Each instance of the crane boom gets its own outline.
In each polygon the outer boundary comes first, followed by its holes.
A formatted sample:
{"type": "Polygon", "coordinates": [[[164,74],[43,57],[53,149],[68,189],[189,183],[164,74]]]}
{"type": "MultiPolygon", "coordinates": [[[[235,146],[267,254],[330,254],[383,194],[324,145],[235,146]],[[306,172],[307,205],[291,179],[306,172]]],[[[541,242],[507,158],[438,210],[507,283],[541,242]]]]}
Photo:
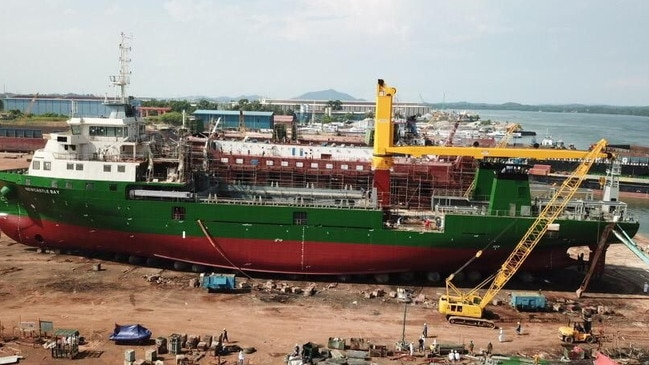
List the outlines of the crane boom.
{"type": "MultiPolygon", "coordinates": [[[[455,146],[451,147],[439,146],[391,146],[383,148],[383,151],[392,154],[406,154],[415,157],[420,157],[426,155],[469,156],[477,159],[496,158],[528,158],[540,160],[555,159],[575,159],[580,160],[585,159],[589,151],[577,150],[546,149],[528,148],[503,148],[489,147],[489,148],[477,146],[463,147],[455,146]]],[[[612,155],[600,151],[594,158],[610,158],[612,155]]]]}
{"type": "Polygon", "coordinates": [[[502,148],[506,147],[509,142],[514,135],[515,132],[521,128],[521,127],[518,123],[514,123],[509,126],[505,132],[504,136],[496,143],[495,148],[502,148]]]}
{"type": "Polygon", "coordinates": [[[483,307],[492,300],[497,293],[509,280],[517,271],[548,229],[550,224],[554,222],[563,211],[578,189],[595,160],[597,155],[606,147],[607,141],[602,139],[594,146],[575,171],[564,181],[559,189],[553,196],[541,212],[536,220],[530,227],[519,243],[500,269],[481,303],[483,307]]]}
{"type": "Polygon", "coordinates": [[[35,93],[30,101],[30,102],[23,113],[23,114],[28,115],[32,113],[32,110],[34,105],[36,101],[39,96],[39,92],[35,93]]]}

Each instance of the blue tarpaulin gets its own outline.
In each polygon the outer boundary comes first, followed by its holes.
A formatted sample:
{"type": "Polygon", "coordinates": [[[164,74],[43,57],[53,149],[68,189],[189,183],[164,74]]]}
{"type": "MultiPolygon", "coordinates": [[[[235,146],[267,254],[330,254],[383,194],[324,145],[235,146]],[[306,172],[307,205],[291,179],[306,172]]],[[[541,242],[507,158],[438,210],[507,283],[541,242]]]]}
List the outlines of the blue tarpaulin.
{"type": "Polygon", "coordinates": [[[205,275],[201,274],[202,281],[201,286],[204,288],[215,290],[230,290],[235,289],[235,274],[213,274],[205,275]]]}
{"type": "Polygon", "coordinates": [[[129,325],[117,325],[116,323],[114,333],[109,337],[110,340],[122,342],[128,342],[145,341],[151,338],[151,331],[144,327],[139,324],[129,325]]]}

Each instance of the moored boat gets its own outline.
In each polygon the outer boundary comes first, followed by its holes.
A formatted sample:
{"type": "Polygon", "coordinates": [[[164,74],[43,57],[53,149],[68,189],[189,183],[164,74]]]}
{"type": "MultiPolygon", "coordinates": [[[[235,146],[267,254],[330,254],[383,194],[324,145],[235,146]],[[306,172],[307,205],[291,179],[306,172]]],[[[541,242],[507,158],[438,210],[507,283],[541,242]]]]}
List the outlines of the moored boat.
{"type": "Polygon", "coordinates": [[[0,127],[0,151],[7,152],[31,152],[37,149],[44,147],[45,143],[43,132],[41,129],[15,127],[0,127]]]}
{"type": "MultiPolygon", "coordinates": [[[[68,122],[70,129],[64,133],[52,133],[44,148],[36,151],[28,170],[0,171],[0,229],[17,242],[36,247],[108,251],[143,258],[162,258],[203,267],[218,267],[245,271],[321,275],[375,274],[382,279],[393,273],[424,272],[430,279],[440,279],[444,273],[454,270],[483,248],[483,256],[465,269],[475,277],[492,271],[507,257],[549,200],[531,196],[526,166],[515,162],[497,161],[481,163],[472,196],[468,197],[433,191],[429,193],[430,205],[416,209],[390,203],[390,169],[374,167],[375,176],[367,189],[355,188],[353,184],[340,184],[330,187],[288,184],[270,172],[264,184],[251,184],[220,174],[207,142],[202,151],[193,149],[190,136],[169,137],[146,134],[144,121],[136,116],[125,91],[129,78],[126,40],[121,40],[121,74],[111,80],[120,88],[119,98],[108,103],[111,112],[108,118],[73,117],[68,122]]],[[[612,189],[605,200],[579,199],[573,201],[548,230],[524,266],[524,270],[545,270],[572,264],[565,250],[571,246],[596,245],[604,225],[613,221],[632,238],[639,226],[612,189]]],[[[384,96],[377,94],[377,109],[385,109],[384,96]]],[[[444,151],[461,153],[467,149],[450,147],[444,151]]]]}

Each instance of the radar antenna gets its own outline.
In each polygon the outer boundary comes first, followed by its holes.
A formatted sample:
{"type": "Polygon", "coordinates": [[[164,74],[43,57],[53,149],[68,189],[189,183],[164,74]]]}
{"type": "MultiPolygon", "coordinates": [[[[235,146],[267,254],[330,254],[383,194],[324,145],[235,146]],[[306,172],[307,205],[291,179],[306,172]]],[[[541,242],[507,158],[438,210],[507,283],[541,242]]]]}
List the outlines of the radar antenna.
{"type": "Polygon", "coordinates": [[[130,78],[131,72],[129,69],[129,65],[131,61],[129,54],[131,50],[130,44],[129,42],[133,39],[132,35],[128,36],[122,32],[121,37],[122,39],[119,46],[120,50],[120,54],[119,61],[120,62],[119,75],[115,76],[110,76],[110,80],[113,86],[119,86],[120,90],[119,96],[119,102],[126,104],[127,100],[126,91],[126,86],[130,84],[130,78]]]}

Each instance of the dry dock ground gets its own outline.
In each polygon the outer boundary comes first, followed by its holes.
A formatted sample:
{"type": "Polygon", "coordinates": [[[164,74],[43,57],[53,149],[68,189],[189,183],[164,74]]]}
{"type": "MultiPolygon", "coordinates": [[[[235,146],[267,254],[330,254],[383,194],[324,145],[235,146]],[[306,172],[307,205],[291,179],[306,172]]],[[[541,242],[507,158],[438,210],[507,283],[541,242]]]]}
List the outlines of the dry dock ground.
{"type": "MultiPolygon", "coordinates": [[[[620,348],[644,348],[649,352],[649,297],[642,293],[643,282],[649,281],[648,268],[622,245],[615,245],[608,250],[606,274],[592,284],[585,296],[577,301],[574,292],[584,275],[572,269],[547,274],[526,285],[514,279],[497,297],[506,303],[511,290],[542,290],[552,303],[563,303],[561,312],[520,313],[505,305],[488,307],[497,315],[496,324],[504,329],[505,342],[498,342],[499,330],[449,325],[437,310],[436,301],[444,290],[441,286],[380,285],[369,283],[337,283],[330,281],[286,281],[280,278],[272,279],[275,283],[304,288],[315,284],[316,294],[309,296],[264,289],[269,278],[245,279],[254,286],[249,293],[225,294],[209,293],[188,284],[197,274],[158,268],[143,267],[77,255],[37,253],[35,249],[18,244],[3,235],[0,239],[0,330],[5,341],[0,341],[0,357],[17,354],[24,356],[20,364],[38,364],[67,363],[72,360],[51,359],[50,353],[21,332],[19,324],[25,322],[52,321],[55,328],[77,328],[86,341],[79,359],[72,361],[77,364],[124,364],[124,351],[134,349],[137,359],[143,359],[146,350],[154,348],[154,344],[134,345],[117,345],[107,339],[116,324],[140,323],[153,331],[153,338],[178,333],[201,336],[217,334],[227,327],[231,343],[245,348],[254,347],[257,351],[246,355],[245,364],[284,364],[285,356],[296,344],[310,342],[325,346],[329,337],[358,338],[392,349],[405,332],[405,339],[416,343],[424,323],[428,324],[428,345],[435,339],[438,343],[466,344],[472,339],[478,351],[492,341],[495,353],[532,357],[535,353],[550,359],[558,359],[563,352],[556,328],[580,317],[579,306],[605,309],[606,313],[595,316],[594,327],[598,333],[601,329],[610,341],[600,344],[604,351],[613,352],[620,348]],[[372,298],[366,294],[380,290],[389,293],[400,287],[409,289],[422,300],[406,306],[388,295],[372,298]],[[517,321],[522,321],[523,335],[516,336],[513,331],[517,321]],[[101,262],[101,271],[95,270],[101,262]]],[[[423,357],[392,359],[374,357],[372,361],[378,364],[425,363],[423,357]]],[[[216,358],[207,354],[198,360],[198,364],[216,364],[216,358]]],[[[158,356],[168,365],[176,361],[169,353],[158,356]]],[[[237,363],[237,354],[231,354],[222,358],[229,364],[237,363]]],[[[646,248],[649,241],[641,238],[638,242],[646,248]]]]}

